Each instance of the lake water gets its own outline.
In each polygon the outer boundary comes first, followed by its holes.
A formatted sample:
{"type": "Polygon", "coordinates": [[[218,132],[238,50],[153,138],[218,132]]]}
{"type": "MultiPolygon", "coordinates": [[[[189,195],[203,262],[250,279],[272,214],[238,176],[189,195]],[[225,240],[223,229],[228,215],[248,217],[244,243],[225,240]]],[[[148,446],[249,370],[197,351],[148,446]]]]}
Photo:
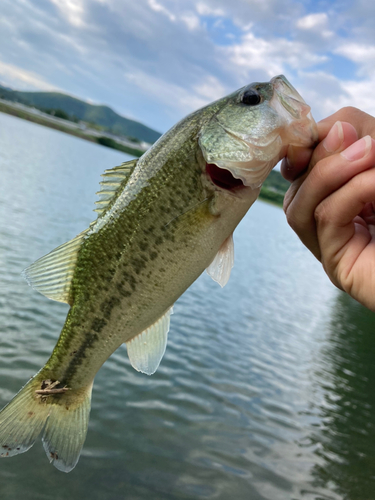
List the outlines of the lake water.
{"type": "MultiPolygon", "coordinates": [[[[50,466],[39,440],[28,453],[0,461],[0,495],[4,500],[53,500],[89,498],[93,500],[174,500],[178,499],[323,500],[373,500],[375,496],[375,316],[332,287],[322,270],[286,224],[282,209],[257,201],[235,232],[235,265],[229,283],[223,290],[204,273],[175,305],[166,354],[155,376],[149,377],[132,370],[123,346],[102,367],[95,380],[88,436],[78,465],[68,476],[50,466]]],[[[76,235],[95,218],[93,210],[101,172],[128,159],[124,154],[0,113],[0,405],[4,406],[19,389],[50,357],[69,307],[49,300],[31,289],[20,277],[21,271],[39,257],[76,235]]]]}

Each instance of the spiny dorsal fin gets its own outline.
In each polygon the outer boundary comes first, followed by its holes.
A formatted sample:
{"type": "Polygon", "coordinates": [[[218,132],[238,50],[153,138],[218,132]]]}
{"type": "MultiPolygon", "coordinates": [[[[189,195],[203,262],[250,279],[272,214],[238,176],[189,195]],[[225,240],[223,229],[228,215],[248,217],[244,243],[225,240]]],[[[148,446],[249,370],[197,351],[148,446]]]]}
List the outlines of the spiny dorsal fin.
{"type": "Polygon", "coordinates": [[[114,201],[120,193],[131,175],[139,159],[135,159],[124,163],[121,165],[105,171],[105,172],[102,176],[103,180],[100,184],[102,189],[95,194],[98,194],[100,199],[96,203],[97,208],[93,211],[97,212],[99,218],[107,209],[113,200],[114,201]]]}
{"type": "Polygon", "coordinates": [[[134,368],[139,371],[148,375],[152,375],[157,369],[165,352],[170,322],[170,316],[173,311],[171,307],[167,312],[152,325],[144,331],[126,343],[129,360],[134,368]]]}
{"type": "MultiPolygon", "coordinates": [[[[70,289],[79,250],[85,237],[90,230],[95,221],[90,227],[68,242],[60,246],[48,254],[42,257],[22,272],[24,277],[33,288],[49,298],[61,302],[70,303],[70,289]]],[[[116,198],[123,188],[134,169],[138,160],[136,159],[123,163],[122,165],[106,171],[103,175],[102,188],[99,194],[101,198],[97,203],[99,216],[107,209],[111,202],[116,198]]]]}
{"type": "Polygon", "coordinates": [[[233,234],[231,234],[222,244],[219,250],[214,259],[206,270],[210,277],[215,281],[222,287],[226,285],[229,279],[234,263],[234,251],[233,234]]]}
{"type": "Polygon", "coordinates": [[[50,299],[62,302],[69,303],[70,289],[71,283],[76,265],[78,252],[85,237],[89,230],[87,228],[73,239],[58,247],[48,254],[39,259],[23,271],[22,275],[26,279],[30,286],[50,299]]]}

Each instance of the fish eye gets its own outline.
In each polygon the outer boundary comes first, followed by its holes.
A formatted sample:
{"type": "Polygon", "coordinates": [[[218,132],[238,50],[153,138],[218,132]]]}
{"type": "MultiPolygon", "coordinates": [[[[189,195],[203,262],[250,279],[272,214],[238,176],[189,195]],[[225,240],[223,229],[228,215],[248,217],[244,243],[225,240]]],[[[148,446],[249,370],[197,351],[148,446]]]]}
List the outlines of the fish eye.
{"type": "Polygon", "coordinates": [[[242,97],[241,102],[246,105],[254,106],[260,103],[261,101],[261,97],[256,90],[252,89],[250,89],[245,91],[242,97]]]}

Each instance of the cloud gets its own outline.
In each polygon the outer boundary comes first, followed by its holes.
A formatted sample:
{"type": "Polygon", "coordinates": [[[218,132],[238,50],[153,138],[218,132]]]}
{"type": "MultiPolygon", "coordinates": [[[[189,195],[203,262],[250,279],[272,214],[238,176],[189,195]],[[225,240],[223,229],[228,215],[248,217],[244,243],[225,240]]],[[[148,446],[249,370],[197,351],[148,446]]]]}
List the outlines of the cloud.
{"type": "Polygon", "coordinates": [[[375,95],[372,90],[375,86],[375,76],[362,80],[347,80],[343,81],[331,74],[321,71],[316,72],[300,72],[298,76],[298,81],[296,85],[301,94],[309,105],[311,105],[313,115],[316,120],[320,120],[334,113],[341,108],[347,106],[354,106],[374,116],[375,116],[375,95]]]}
{"type": "Polygon", "coordinates": [[[155,0],[148,0],[148,4],[151,8],[153,10],[157,12],[160,12],[167,16],[169,19],[169,20],[174,22],[176,20],[176,16],[173,14],[165,7],[161,4],[155,0]]]}
{"type": "Polygon", "coordinates": [[[209,75],[202,81],[197,84],[193,87],[196,93],[204,99],[206,99],[205,105],[206,104],[220,98],[224,96],[229,89],[226,89],[216,77],[209,75]]]}
{"type": "Polygon", "coordinates": [[[293,70],[300,70],[326,61],[328,57],[312,53],[303,43],[289,40],[282,38],[266,40],[261,38],[256,37],[253,33],[249,32],[243,36],[240,43],[232,45],[226,49],[227,56],[235,67],[237,65],[237,71],[244,75],[249,76],[254,70],[265,73],[269,77],[293,70]]]}
{"type": "Polygon", "coordinates": [[[67,20],[71,24],[76,27],[83,27],[85,23],[84,20],[84,15],[85,11],[84,6],[84,2],[81,0],[50,0],[50,2],[56,6],[67,20]]]}
{"type": "Polygon", "coordinates": [[[220,17],[230,19],[238,26],[246,30],[249,27],[255,28],[257,34],[264,34],[266,31],[269,35],[286,34],[290,29],[290,23],[297,17],[303,14],[303,8],[300,3],[292,0],[235,0],[228,2],[228,0],[201,0],[197,5],[197,9],[200,15],[207,16],[220,17]]]}
{"type": "Polygon", "coordinates": [[[198,16],[191,12],[186,12],[188,13],[184,13],[181,17],[181,20],[185,23],[189,30],[192,31],[196,29],[200,26],[200,20],[198,16]]]}
{"type": "Polygon", "coordinates": [[[334,32],[329,29],[329,18],[327,13],[314,13],[303,17],[297,20],[296,27],[303,32],[319,36],[326,39],[334,37],[334,32]]]}
{"type": "Polygon", "coordinates": [[[323,28],[325,28],[328,22],[328,17],[326,13],[317,13],[313,14],[310,14],[301,18],[297,22],[297,28],[305,30],[320,30],[323,28]]]}
{"type": "Polygon", "coordinates": [[[347,43],[342,45],[335,50],[336,53],[344,56],[358,65],[358,75],[361,76],[371,75],[375,75],[375,45],[355,43],[347,43]]]}
{"type": "Polygon", "coordinates": [[[316,120],[319,120],[337,111],[339,107],[337,102],[343,102],[350,97],[343,86],[341,81],[332,74],[322,71],[316,71],[312,72],[306,71],[301,71],[298,76],[298,89],[305,100],[311,107],[313,115],[316,120]]]}
{"type": "Polygon", "coordinates": [[[355,12],[337,0],[321,3],[321,12],[308,11],[308,3],[291,0],[191,0],[149,0],[142,2],[126,0],[2,0],[2,15],[0,19],[0,34],[1,56],[0,77],[4,84],[25,89],[59,88],[68,93],[97,102],[106,103],[125,115],[132,116],[161,131],[165,130],[185,114],[252,81],[263,81],[283,72],[321,114],[333,111],[349,100],[372,106],[370,97],[359,99],[355,95],[356,90],[371,92],[369,86],[373,79],[375,41],[367,44],[362,38],[359,27],[368,25],[368,16],[373,7],[359,0],[360,10],[355,12]]]}
{"type": "Polygon", "coordinates": [[[373,90],[375,87],[375,74],[369,79],[358,81],[348,81],[343,83],[343,87],[349,97],[348,99],[342,99],[342,98],[337,101],[338,107],[349,105],[349,104],[359,108],[372,115],[375,116],[375,96],[373,90]]]}
{"type": "Polygon", "coordinates": [[[199,15],[204,16],[225,17],[225,10],[221,8],[214,7],[206,3],[200,2],[195,6],[199,15]]]}
{"type": "Polygon", "coordinates": [[[58,87],[52,85],[47,82],[41,77],[33,72],[27,71],[15,66],[10,64],[4,63],[0,61],[0,74],[2,78],[6,84],[12,86],[13,82],[19,90],[28,89],[32,88],[36,90],[53,91],[59,90],[58,87]]]}
{"type": "Polygon", "coordinates": [[[357,0],[354,2],[350,2],[348,10],[345,10],[340,13],[340,24],[345,27],[346,31],[349,33],[348,38],[361,43],[366,43],[373,44],[375,41],[374,21],[375,17],[375,3],[367,0],[357,0]]]}
{"type": "Polygon", "coordinates": [[[210,75],[203,78],[188,89],[182,86],[171,83],[167,83],[162,79],[151,76],[141,71],[136,71],[125,76],[134,85],[148,93],[148,99],[151,100],[157,98],[168,110],[171,116],[179,116],[180,118],[197,109],[204,106],[217,99],[226,95],[229,91],[222,85],[218,79],[210,75]]]}

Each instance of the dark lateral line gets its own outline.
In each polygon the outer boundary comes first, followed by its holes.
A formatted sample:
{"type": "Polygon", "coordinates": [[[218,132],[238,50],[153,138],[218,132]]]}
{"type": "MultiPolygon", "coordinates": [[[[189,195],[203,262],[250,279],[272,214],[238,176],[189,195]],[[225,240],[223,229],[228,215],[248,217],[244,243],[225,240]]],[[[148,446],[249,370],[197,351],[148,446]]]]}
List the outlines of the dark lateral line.
{"type": "Polygon", "coordinates": [[[76,374],[77,370],[82,363],[83,359],[86,358],[86,350],[92,347],[99,338],[98,334],[94,333],[86,332],[85,339],[79,348],[74,355],[65,371],[65,372],[62,378],[65,382],[69,380],[76,374]]]}

